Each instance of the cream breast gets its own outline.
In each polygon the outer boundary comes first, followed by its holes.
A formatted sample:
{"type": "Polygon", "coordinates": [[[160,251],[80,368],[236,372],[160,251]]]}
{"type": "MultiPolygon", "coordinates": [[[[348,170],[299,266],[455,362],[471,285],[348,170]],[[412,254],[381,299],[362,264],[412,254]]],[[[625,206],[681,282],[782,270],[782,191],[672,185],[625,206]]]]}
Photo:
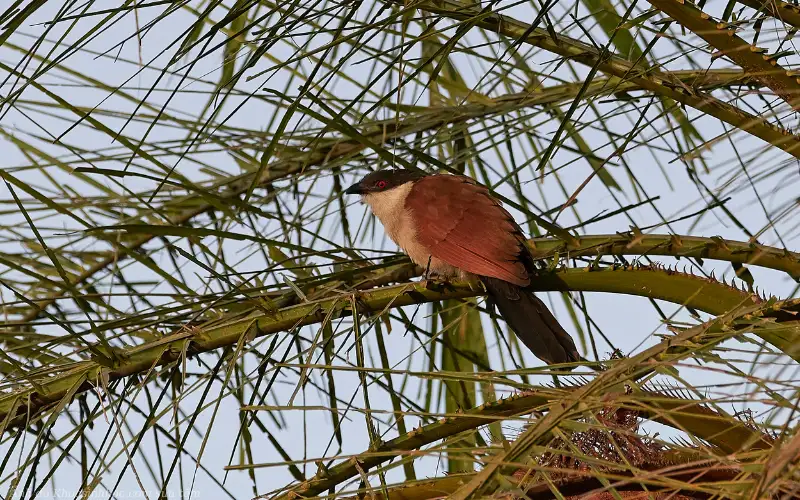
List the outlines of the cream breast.
{"type": "Polygon", "coordinates": [[[467,276],[455,267],[436,258],[431,258],[430,251],[419,243],[416,234],[416,229],[410,212],[405,205],[406,199],[414,185],[412,181],[385,191],[368,193],[362,197],[363,202],[369,206],[376,217],[380,220],[388,235],[409,257],[414,263],[443,277],[467,276]]]}

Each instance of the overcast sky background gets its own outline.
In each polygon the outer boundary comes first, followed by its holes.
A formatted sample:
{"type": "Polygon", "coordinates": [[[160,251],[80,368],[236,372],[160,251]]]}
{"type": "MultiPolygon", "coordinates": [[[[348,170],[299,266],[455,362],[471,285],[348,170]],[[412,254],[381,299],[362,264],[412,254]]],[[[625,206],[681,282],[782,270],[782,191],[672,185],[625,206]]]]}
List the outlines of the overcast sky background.
{"type": "MultiPolygon", "coordinates": [[[[115,87],[124,86],[129,94],[159,107],[168,100],[171,112],[191,120],[206,104],[211,84],[191,80],[196,77],[214,83],[219,79],[221,52],[198,60],[184,57],[181,72],[189,71],[191,78],[161,77],[159,71],[139,67],[139,60],[160,68],[175,48],[167,48],[196,18],[183,10],[147,31],[139,44],[135,36],[136,20],[131,13],[94,39],[86,49],[67,56],[66,67],[115,87]]],[[[757,188],[768,211],[785,205],[797,196],[798,166],[770,176],[766,173],[789,161],[787,155],[771,150],[761,153],[762,142],[739,133],[733,140],[719,140],[712,151],[704,153],[711,171],[701,175],[708,186],[736,196],[726,205],[753,232],[768,222],[752,191],[725,184],[738,167],[737,152],[759,180],[757,188]]],[[[16,106],[0,115],[0,160],[3,168],[36,185],[44,183],[41,171],[27,167],[32,163],[11,141],[12,136],[24,137],[42,149],[66,158],[66,148],[48,143],[48,138],[60,136],[77,118],[62,110],[49,110],[37,103],[46,99],[38,89],[28,86],[16,106]]],[[[193,460],[182,460],[183,482],[174,475],[169,490],[174,493],[193,484],[194,498],[226,498],[217,480],[223,478],[239,425],[239,404],[234,397],[224,397],[211,426],[213,403],[198,418],[196,429],[211,429],[201,459],[203,469],[195,472],[193,460]]],[[[685,165],[667,150],[635,148],[624,155],[650,197],[660,196],[655,205],[669,219],[695,212],[707,204],[686,174],[685,165]],[[669,186],[657,162],[669,173],[669,186]]],[[[605,294],[587,294],[587,307],[598,326],[625,353],[656,343],[653,332],[666,333],[655,311],[644,298],[605,294]]],[[[330,455],[330,418],[324,411],[283,411],[284,427],[264,416],[275,439],[297,460],[330,455]]],[[[136,111],[131,101],[97,89],[62,71],[53,70],[35,80],[74,105],[113,109],[125,114],[136,111]]],[[[523,173],[525,192],[536,205],[548,209],[560,205],[585,180],[591,169],[585,162],[574,162],[565,169],[563,191],[550,176],[539,186],[533,182],[531,168],[523,173]]],[[[13,46],[29,50],[62,5],[55,0],[39,11],[0,48],[0,61],[14,67],[24,55],[13,46]]],[[[247,129],[266,129],[275,111],[266,103],[252,98],[236,110],[241,97],[226,101],[224,114],[235,111],[226,124],[247,129]]],[[[669,229],[677,233],[747,240],[747,236],[716,210],[692,228],[693,219],[672,224],[669,229]]],[[[581,191],[576,208],[584,219],[618,206],[607,189],[595,178],[581,191]]],[[[94,152],[121,147],[106,135],[79,125],[60,139],[83,150],[88,159],[94,152]]],[[[226,240],[226,260],[238,270],[262,270],[266,264],[251,244],[226,240]]],[[[117,491],[117,498],[130,498],[144,486],[152,499],[157,487],[144,462],[137,456],[135,474],[128,470],[117,491]]],[[[350,412],[343,426],[345,441],[342,454],[359,453],[369,445],[362,413],[350,412]]],[[[750,268],[760,289],[784,298],[792,293],[796,284],[781,273],[750,268]]],[[[238,82],[237,89],[253,93],[264,87],[295,95],[297,80],[287,90],[285,70],[238,82]]],[[[681,375],[700,385],[718,384],[722,391],[745,394],[743,383],[720,374],[686,368],[681,375]]],[[[395,328],[388,338],[389,360],[400,369],[415,345],[415,338],[395,328]]],[[[798,231],[790,218],[778,225],[783,244],[774,231],[765,231],[759,242],[798,251],[798,231]]],[[[259,493],[266,493],[293,480],[285,467],[255,468],[259,493]]],[[[361,408],[363,404],[355,372],[337,373],[337,396],[361,408]]],[[[253,497],[252,482],[246,471],[229,472],[224,486],[234,499],[253,497]]],[[[264,434],[252,428],[256,451],[255,462],[265,464],[284,461],[264,434]]],[[[78,464],[63,465],[55,476],[56,494],[75,490],[81,477],[78,464]]],[[[286,405],[294,392],[298,378],[279,377],[266,404],[286,405]]],[[[616,216],[591,225],[586,232],[596,234],[628,231],[631,222],[624,216],[616,216]]],[[[239,167],[224,150],[199,154],[208,165],[226,172],[239,172],[239,167]]],[[[481,69],[462,54],[452,56],[471,86],[481,78],[481,69]]],[[[333,190],[330,178],[322,175],[316,182],[301,184],[321,203],[333,190]]],[[[630,212],[639,227],[657,224],[662,220],[647,204],[630,212]]],[[[350,77],[364,81],[370,64],[357,55],[346,62],[350,77]]],[[[193,180],[205,177],[198,164],[188,158],[177,163],[176,172],[193,180]]],[[[442,466],[434,456],[419,460],[417,476],[442,475],[442,466]]],[[[149,133],[161,140],[185,138],[186,130],[162,124],[149,133]]],[[[342,99],[352,98],[359,89],[340,78],[326,86],[342,99]]],[[[718,122],[705,118],[695,122],[706,140],[725,132],[718,122]]],[[[548,294],[549,304],[568,330],[574,330],[559,295],[548,294]]],[[[327,401],[311,388],[299,394],[294,405],[326,405],[327,401]]],[[[364,207],[348,198],[351,227],[365,227],[364,207]]],[[[85,184],[56,169],[48,169],[57,182],[80,187],[81,195],[90,195],[85,184]]],[[[75,41],[100,19],[88,17],[65,35],[64,41],[75,41]]],[[[623,168],[609,168],[627,192],[618,194],[622,204],[634,203],[623,168]]],[[[125,461],[121,459],[101,478],[102,488],[112,488],[125,461]]],[[[370,402],[373,408],[391,410],[391,403],[385,392],[376,388],[370,402]]],[[[335,219],[323,225],[323,237],[342,243],[341,231],[335,219]]],[[[128,177],[115,180],[133,191],[153,187],[150,181],[128,177]]],[[[768,369],[783,381],[797,377],[794,364],[783,368],[776,363],[768,369]]],[[[633,125],[630,114],[613,119],[615,133],[626,134],[633,125]]],[[[282,233],[275,221],[259,220],[261,234],[270,238],[282,233]]],[[[0,186],[5,218],[17,218],[8,190],[0,186]]],[[[205,436],[196,433],[187,442],[187,453],[197,457],[205,436]]],[[[164,7],[140,9],[138,25],[147,25],[164,7]]],[[[275,61],[284,60],[292,54],[287,44],[279,44],[268,56],[275,61]]],[[[136,138],[146,133],[148,123],[132,122],[123,130],[136,138]]],[[[575,156],[560,148],[553,157],[555,166],[570,163],[575,156]]],[[[304,207],[304,227],[313,228],[321,214],[304,207]]],[[[190,392],[180,407],[194,409],[203,389],[190,392]]],[[[554,56],[534,50],[530,56],[542,69],[554,56]]],[[[99,419],[92,433],[99,444],[110,424],[99,419]]],[[[125,433],[141,429],[142,417],[128,415],[125,433]]],[[[507,13],[530,21],[531,9],[521,4],[507,13]]],[[[139,454],[157,464],[152,443],[148,438],[139,454]]],[[[100,119],[117,132],[125,120],[103,115],[100,119]]],[[[691,263],[668,258],[655,258],[666,265],[691,268],[691,263]]],[[[375,343],[370,336],[366,355],[379,367],[375,343]]],[[[557,219],[563,227],[577,222],[569,209],[557,219]]],[[[4,96],[23,83],[10,78],[0,90],[4,96]]],[[[263,352],[273,339],[267,336],[248,347],[263,352]]],[[[424,327],[430,308],[424,305],[417,313],[417,323],[424,327]]],[[[50,42],[60,39],[68,23],[63,23],[47,37],[50,42]]],[[[416,355],[411,367],[420,371],[428,370],[423,356],[416,355]]],[[[363,233],[359,247],[377,246],[371,233],[363,233]]],[[[8,467],[0,478],[0,493],[12,483],[8,467]]],[[[281,333],[276,358],[289,346],[289,336],[281,333]]],[[[585,136],[599,144],[606,140],[600,132],[588,130],[585,136]]],[[[493,366],[500,367],[500,349],[490,345],[493,366]]],[[[551,119],[538,133],[551,134],[559,124],[551,119]]],[[[732,276],[730,265],[716,265],[716,275],[732,276]]],[[[55,430],[65,431],[74,427],[64,415],[55,430]]],[[[118,439],[109,447],[111,455],[125,452],[118,439]]],[[[47,41],[35,50],[42,56],[55,48],[47,41]]],[[[200,374],[209,367],[190,361],[189,370],[200,374]]],[[[299,465],[307,476],[315,474],[314,462],[299,465]]],[[[95,2],[89,10],[110,9],[112,2],[95,2]]],[[[201,289],[208,277],[198,272],[192,280],[201,289]]],[[[40,63],[32,60],[22,71],[33,75],[40,63]]],[[[256,369],[256,357],[244,357],[248,372],[256,369]]],[[[324,387],[326,383],[320,373],[312,372],[311,381],[324,387]]],[[[522,159],[530,154],[516,140],[513,144],[522,159]]],[[[249,72],[255,74],[269,67],[267,58],[249,72]]],[[[654,129],[644,143],[664,141],[654,129]]],[[[281,199],[289,211],[297,201],[287,195],[281,199]]],[[[347,180],[354,180],[367,170],[353,168],[347,180]]],[[[475,45],[483,41],[476,32],[466,38],[475,45]]],[[[403,99],[413,104],[415,89],[409,89],[403,99]]],[[[14,251],[14,242],[3,241],[2,251],[14,251]]],[[[313,327],[304,329],[305,338],[313,338],[317,332],[313,327]]],[[[527,355],[526,366],[541,366],[539,361],[527,355]]],[[[384,238],[383,249],[394,252],[396,246],[384,238]]],[[[388,479],[402,480],[401,470],[393,470],[388,479]]],[[[124,162],[99,165],[103,168],[123,168],[124,162]]],[[[381,424],[387,440],[397,434],[381,424]]],[[[498,192],[513,196],[508,186],[499,186],[498,192]]],[[[161,159],[174,166],[178,155],[161,159]]],[[[601,344],[599,351],[606,357],[611,349],[601,344]]],[[[210,394],[218,395],[221,385],[215,383],[210,394]]],[[[411,385],[405,392],[412,397],[418,391],[411,385]]],[[[319,34],[312,43],[320,44],[327,38],[319,34]]],[[[667,314],[677,307],[661,303],[667,314]]],[[[392,117],[389,109],[374,116],[392,117]]],[[[340,329],[347,327],[347,321],[333,324],[340,329]]],[[[491,161],[493,152],[486,152],[483,160],[491,161]]],[[[45,473],[50,467],[46,459],[41,464],[45,473]]],[[[77,418],[77,404],[68,409],[77,418]]],[[[684,310],[677,317],[691,320],[684,310]]],[[[111,185],[109,180],[98,176],[96,180],[111,185]]],[[[171,411],[161,423],[169,425],[171,411]]],[[[197,147],[213,149],[207,142],[197,147]]],[[[169,465],[173,456],[161,458],[169,465]]],[[[165,285],[153,284],[154,292],[165,285]]],[[[417,104],[428,104],[424,96],[417,104]]]]}

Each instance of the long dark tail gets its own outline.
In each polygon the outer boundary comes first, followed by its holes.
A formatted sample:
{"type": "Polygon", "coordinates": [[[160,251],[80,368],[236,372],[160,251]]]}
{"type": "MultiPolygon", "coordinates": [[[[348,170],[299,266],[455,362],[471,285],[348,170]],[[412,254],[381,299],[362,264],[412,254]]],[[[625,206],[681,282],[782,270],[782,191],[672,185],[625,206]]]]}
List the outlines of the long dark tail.
{"type": "Polygon", "coordinates": [[[535,356],[550,364],[556,363],[575,362],[581,359],[572,338],[559,323],[543,302],[530,291],[508,282],[496,278],[486,277],[480,277],[491,298],[510,327],[535,356]]]}

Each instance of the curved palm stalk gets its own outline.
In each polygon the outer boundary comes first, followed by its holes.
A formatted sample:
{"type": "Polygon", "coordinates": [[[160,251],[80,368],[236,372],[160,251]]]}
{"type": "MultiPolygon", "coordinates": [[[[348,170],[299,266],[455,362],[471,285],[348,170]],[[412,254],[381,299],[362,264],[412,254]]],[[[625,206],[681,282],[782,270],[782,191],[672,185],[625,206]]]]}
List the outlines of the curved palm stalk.
{"type": "Polygon", "coordinates": [[[718,237],[699,237],[680,235],[643,234],[639,231],[605,235],[591,235],[576,237],[579,244],[575,245],[552,238],[535,238],[528,241],[531,249],[536,258],[546,258],[557,255],[570,257],[608,255],[637,255],[642,256],[655,255],[720,260],[738,264],[754,265],[785,272],[796,281],[800,281],[800,253],[767,246],[752,242],[744,242],[729,240],[718,237]]]}
{"type": "Polygon", "coordinates": [[[730,26],[726,23],[717,21],[691,3],[684,3],[671,0],[648,0],[650,4],[667,14],[715,48],[719,55],[723,55],[732,60],[764,85],[772,90],[794,109],[798,110],[798,95],[800,95],[800,86],[794,72],[780,66],[776,57],[769,56],[764,49],[753,46],[735,34],[735,26],[730,26]]]}
{"type": "Polygon", "coordinates": [[[796,28],[800,28],[800,8],[795,4],[779,0],[737,0],[738,3],[745,5],[762,13],[770,15],[780,21],[796,28]]]}
{"type": "MultiPolygon", "coordinates": [[[[462,500],[494,490],[496,478],[506,464],[516,463],[546,437],[564,421],[585,411],[585,401],[611,391],[630,380],[635,380],[651,372],[656,364],[673,362],[692,353],[748,331],[756,332],[761,328],[770,329],[775,313],[787,312],[792,317],[800,311],[800,298],[763,305],[741,307],[695,327],[686,330],[632,357],[619,361],[588,383],[576,389],[569,397],[561,399],[558,404],[552,405],[546,415],[537,421],[518,437],[510,448],[500,454],[468,483],[449,497],[455,500],[462,500]]],[[[796,325],[787,328],[797,329],[796,325]]]]}
{"type": "MultiPolygon", "coordinates": [[[[360,128],[356,138],[330,140],[309,150],[303,150],[283,154],[282,158],[270,164],[256,185],[265,186],[314,166],[338,163],[357,156],[368,148],[376,149],[396,139],[475,119],[517,111],[524,108],[570,101],[578,94],[583,84],[562,84],[543,89],[535,93],[513,94],[494,99],[492,104],[466,104],[462,106],[423,108],[400,121],[394,120],[378,121],[360,128]]],[[[179,213],[169,219],[170,225],[181,226],[200,215],[223,207],[248,209],[240,201],[240,196],[247,192],[253,182],[253,172],[248,172],[216,183],[205,191],[171,200],[157,211],[179,213]],[[213,194],[214,200],[207,200],[209,192],[213,194]]],[[[130,256],[156,237],[155,233],[142,233],[127,241],[125,245],[111,239],[105,241],[114,245],[117,252],[92,264],[72,280],[71,286],[88,284],[94,276],[130,256]]],[[[704,88],[734,85],[746,85],[752,80],[742,72],[721,71],[676,71],[673,76],[679,81],[704,88]]],[[[641,90],[636,82],[598,79],[584,93],[584,98],[606,95],[611,92],[641,90]]],[[[55,282],[57,289],[43,298],[32,299],[36,306],[21,316],[15,323],[27,323],[39,317],[44,309],[52,304],[69,290],[69,286],[55,282]]],[[[146,214],[141,213],[130,220],[140,221],[146,214]]],[[[6,173],[5,179],[14,182],[6,173]]]]}
{"type": "MultiPolygon", "coordinates": [[[[203,323],[186,325],[177,332],[132,348],[115,350],[106,357],[95,357],[90,361],[66,364],[40,373],[33,371],[25,375],[34,385],[24,386],[12,393],[0,395],[0,419],[14,425],[24,424],[26,418],[63,402],[63,398],[89,390],[100,383],[148,372],[154,368],[190,356],[224,347],[237,345],[240,341],[320,322],[328,318],[337,318],[352,315],[351,294],[344,294],[271,311],[254,308],[203,323]]],[[[568,269],[540,275],[533,285],[539,291],[565,290],[621,293],[657,298],[713,314],[721,314],[743,304],[755,304],[761,301],[757,296],[722,283],[671,270],[648,267],[626,267],[628,268],[568,269]]],[[[420,283],[408,283],[355,293],[362,311],[379,312],[392,308],[443,300],[472,297],[482,294],[482,290],[469,284],[453,284],[445,290],[430,290],[420,283]]],[[[782,338],[771,331],[766,339],[785,351],[792,352],[794,335],[782,338]]]]}
{"type": "Polygon", "coordinates": [[[795,157],[800,159],[800,136],[793,134],[788,130],[718,99],[706,93],[689,88],[672,81],[669,75],[658,70],[639,67],[620,57],[603,55],[597,48],[560,34],[556,40],[546,29],[533,27],[507,15],[475,8],[473,4],[466,4],[456,0],[420,0],[405,8],[417,8],[437,15],[468,22],[472,25],[536,46],[565,58],[577,61],[623,80],[633,82],[643,89],[694,108],[755,136],[795,157]]]}
{"type": "MultiPolygon", "coordinates": [[[[315,477],[293,487],[274,499],[285,500],[300,495],[304,497],[316,496],[360,474],[356,463],[364,470],[373,468],[407,452],[470,429],[481,427],[491,422],[528,414],[533,411],[552,412],[551,402],[578,397],[558,390],[546,388],[534,388],[529,391],[473,408],[463,413],[446,415],[438,422],[412,430],[406,435],[395,438],[333,467],[318,471],[315,477]]],[[[756,450],[768,450],[774,444],[771,438],[751,428],[742,422],[719,432],[719,422],[728,425],[732,422],[731,417],[710,409],[695,401],[669,397],[650,391],[644,391],[632,396],[626,396],[622,393],[614,393],[614,404],[621,405],[635,403],[639,397],[649,402],[640,413],[642,417],[689,432],[716,445],[725,453],[731,454],[745,449],[756,450]]],[[[588,398],[583,400],[583,409],[600,408],[609,404],[608,393],[605,397],[588,398]]],[[[581,386],[570,389],[570,393],[588,393],[581,386]]],[[[473,479],[482,474],[459,476],[459,483],[464,479],[473,479]]]]}
{"type": "MultiPolygon", "coordinates": [[[[667,498],[678,500],[689,500],[697,497],[691,495],[698,490],[702,498],[726,488],[742,474],[742,468],[738,466],[716,466],[707,462],[695,463],[688,457],[673,457],[677,460],[684,458],[688,464],[654,469],[645,471],[637,470],[637,473],[617,474],[618,478],[605,490],[613,489],[618,495],[631,490],[640,496],[644,493],[642,484],[652,490],[663,487],[669,491],[667,498]],[[621,487],[632,483],[640,486],[626,491],[621,487]],[[685,496],[680,488],[682,482],[685,486],[685,496]],[[629,475],[634,477],[627,479],[623,477],[629,475]]],[[[351,492],[361,494],[368,492],[381,500],[431,500],[441,498],[454,492],[473,477],[473,474],[455,474],[439,478],[420,481],[409,481],[402,484],[387,486],[385,495],[380,491],[365,489],[351,492]]],[[[583,477],[567,477],[556,484],[550,483],[538,483],[524,489],[525,498],[536,500],[550,500],[553,496],[553,486],[558,487],[561,494],[569,494],[568,498],[573,498],[577,495],[581,495],[587,500],[605,499],[602,482],[586,473],[583,477]],[[569,492],[563,490],[568,488],[569,492]]],[[[509,484],[514,484],[515,476],[503,478],[509,484]]],[[[357,500],[355,496],[344,500],[357,500]]]]}

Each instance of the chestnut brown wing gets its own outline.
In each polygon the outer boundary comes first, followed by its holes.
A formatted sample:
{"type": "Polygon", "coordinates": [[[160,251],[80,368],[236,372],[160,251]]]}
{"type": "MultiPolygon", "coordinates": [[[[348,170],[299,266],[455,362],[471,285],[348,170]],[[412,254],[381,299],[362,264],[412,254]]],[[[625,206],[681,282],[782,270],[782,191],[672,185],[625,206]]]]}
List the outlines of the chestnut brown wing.
{"type": "Polygon", "coordinates": [[[428,248],[432,256],[460,269],[477,275],[497,278],[521,286],[527,286],[530,281],[527,270],[519,258],[523,236],[509,213],[495,200],[489,196],[487,189],[466,177],[451,175],[433,175],[416,181],[406,199],[405,205],[412,213],[418,240],[424,247],[428,248]]]}

